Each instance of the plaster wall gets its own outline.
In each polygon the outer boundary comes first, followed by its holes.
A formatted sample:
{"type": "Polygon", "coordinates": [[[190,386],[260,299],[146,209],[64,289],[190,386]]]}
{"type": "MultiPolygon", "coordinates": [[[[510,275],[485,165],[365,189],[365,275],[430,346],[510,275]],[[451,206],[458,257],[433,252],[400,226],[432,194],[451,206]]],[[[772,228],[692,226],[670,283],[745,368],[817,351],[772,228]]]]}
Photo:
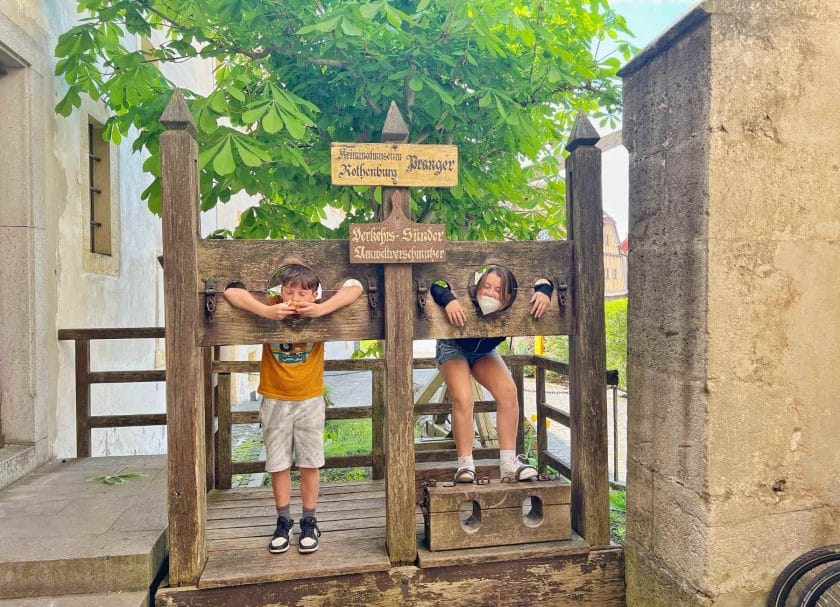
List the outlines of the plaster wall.
{"type": "Polygon", "coordinates": [[[840,542],[840,501],[834,483],[840,459],[836,446],[840,425],[829,389],[840,362],[840,323],[835,312],[840,286],[833,278],[840,269],[840,207],[835,193],[840,185],[840,120],[834,110],[840,79],[834,68],[840,58],[840,6],[831,1],[774,0],[767,2],[707,0],[625,68],[625,144],[630,152],[629,359],[627,605],[763,605],[774,579],[784,565],[810,547],[840,542]]]}
{"type": "MultiPolygon", "coordinates": [[[[74,2],[41,2],[0,0],[0,43],[25,48],[31,67],[20,71],[30,81],[18,106],[29,111],[28,121],[18,112],[16,129],[35,132],[22,139],[19,157],[31,158],[26,171],[13,170],[15,191],[35,192],[24,198],[17,215],[27,217],[25,223],[15,217],[2,223],[0,230],[26,232],[3,250],[6,273],[13,274],[30,267],[23,278],[2,281],[16,292],[16,297],[3,297],[4,306],[28,307],[32,310],[2,316],[27,320],[23,325],[3,326],[4,342],[21,344],[28,357],[10,356],[2,364],[4,399],[0,412],[7,441],[28,443],[45,440],[52,456],[67,457],[75,455],[74,350],[71,342],[57,342],[58,328],[163,326],[162,275],[156,259],[161,253],[160,223],[139,198],[149,179],[141,170],[143,155],[131,152],[131,138],[112,149],[112,195],[119,209],[114,228],[114,252],[111,257],[91,255],[84,243],[88,228],[87,167],[87,116],[103,122],[108,118],[104,106],[87,100],[68,119],[54,113],[54,106],[67,89],[63,80],[53,76],[55,59],[51,56],[59,35],[78,20],[74,2]],[[23,380],[13,375],[26,373],[23,380]]],[[[93,386],[93,414],[164,412],[164,384],[143,384],[93,386]]],[[[151,340],[91,342],[92,370],[152,369],[164,362],[151,340]]],[[[164,452],[166,443],[165,429],[158,427],[93,431],[92,455],[164,452]]],[[[210,62],[196,61],[165,69],[173,81],[202,93],[212,89],[210,62]]],[[[15,163],[15,154],[4,153],[4,164],[15,163]]],[[[133,38],[124,41],[129,48],[139,43],[133,38]]],[[[210,216],[208,229],[214,229],[215,216],[210,216]]]]}

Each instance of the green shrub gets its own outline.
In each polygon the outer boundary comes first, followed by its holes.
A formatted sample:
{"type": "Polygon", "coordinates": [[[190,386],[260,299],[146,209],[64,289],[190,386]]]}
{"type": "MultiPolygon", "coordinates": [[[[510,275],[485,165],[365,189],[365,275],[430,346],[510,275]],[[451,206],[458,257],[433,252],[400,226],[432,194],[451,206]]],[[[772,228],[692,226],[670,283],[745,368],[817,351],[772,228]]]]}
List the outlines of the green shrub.
{"type": "MultiPolygon", "coordinates": [[[[606,356],[606,369],[619,369],[619,385],[623,387],[627,385],[626,369],[627,349],[627,298],[605,302],[606,356]]],[[[556,360],[569,361],[568,336],[552,336],[545,339],[545,355],[556,360]]]]}

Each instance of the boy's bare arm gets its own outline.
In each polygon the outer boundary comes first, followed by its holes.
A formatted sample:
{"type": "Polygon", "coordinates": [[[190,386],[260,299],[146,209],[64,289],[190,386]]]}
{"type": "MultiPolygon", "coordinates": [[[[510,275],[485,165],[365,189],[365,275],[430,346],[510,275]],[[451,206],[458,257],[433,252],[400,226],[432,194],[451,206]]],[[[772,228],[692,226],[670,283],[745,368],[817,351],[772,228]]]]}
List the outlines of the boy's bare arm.
{"type": "Polygon", "coordinates": [[[229,287],[224,292],[224,296],[229,303],[235,307],[245,310],[259,316],[273,320],[280,320],[296,312],[287,303],[281,303],[273,305],[268,305],[255,298],[250,292],[245,289],[236,287],[229,287]]]}
{"type": "Polygon", "coordinates": [[[358,281],[353,280],[351,285],[346,284],[336,291],[335,295],[323,302],[319,303],[313,303],[303,302],[299,303],[296,311],[298,315],[308,317],[320,317],[331,313],[356,301],[363,294],[363,289],[358,281]]]}

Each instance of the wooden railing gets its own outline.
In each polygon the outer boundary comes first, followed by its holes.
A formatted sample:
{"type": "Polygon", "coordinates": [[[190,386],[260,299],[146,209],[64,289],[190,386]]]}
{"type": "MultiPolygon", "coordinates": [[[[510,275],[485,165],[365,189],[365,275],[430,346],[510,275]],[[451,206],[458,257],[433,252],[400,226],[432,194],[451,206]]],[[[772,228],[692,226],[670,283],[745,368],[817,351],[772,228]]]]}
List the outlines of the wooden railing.
{"type": "MultiPolygon", "coordinates": [[[[164,328],[68,329],[59,331],[59,340],[75,341],[77,457],[90,457],[92,429],[160,425],[166,425],[166,413],[91,416],[91,388],[92,384],[166,381],[166,370],[110,371],[90,371],[90,342],[96,340],[164,338],[164,328]]],[[[265,461],[239,461],[233,459],[232,428],[233,424],[251,424],[259,422],[257,411],[232,411],[231,400],[232,373],[258,373],[260,361],[222,361],[210,356],[211,348],[205,348],[205,367],[213,372],[206,374],[206,408],[208,487],[231,488],[232,475],[263,472],[265,461]]],[[[372,373],[371,402],[347,407],[329,407],[326,412],[326,420],[371,419],[373,428],[370,454],[326,458],[324,468],[371,467],[373,479],[383,478],[385,462],[382,430],[384,414],[384,361],[380,359],[325,360],[325,371],[368,371],[372,373]]],[[[536,399],[536,451],[540,470],[550,466],[565,476],[571,477],[571,462],[563,461],[549,451],[546,419],[570,427],[570,415],[546,402],[546,372],[550,371],[562,376],[568,376],[568,363],[537,355],[508,355],[503,357],[511,370],[520,404],[524,404],[524,372],[526,365],[535,367],[536,399]]],[[[451,461],[454,457],[451,449],[418,450],[414,459],[418,463],[451,461]]],[[[414,416],[446,414],[451,411],[451,404],[446,402],[415,403],[414,416]]],[[[618,457],[617,399],[613,394],[614,481],[617,481],[618,457]]],[[[498,448],[486,447],[474,449],[475,460],[498,458],[498,448]]],[[[517,452],[524,452],[525,430],[524,405],[517,434],[517,452]]],[[[476,401],[475,413],[495,412],[495,401],[476,401]]],[[[414,369],[431,369],[435,367],[434,358],[414,359],[414,369]]],[[[618,377],[613,374],[607,375],[607,385],[615,385],[618,377]]]]}

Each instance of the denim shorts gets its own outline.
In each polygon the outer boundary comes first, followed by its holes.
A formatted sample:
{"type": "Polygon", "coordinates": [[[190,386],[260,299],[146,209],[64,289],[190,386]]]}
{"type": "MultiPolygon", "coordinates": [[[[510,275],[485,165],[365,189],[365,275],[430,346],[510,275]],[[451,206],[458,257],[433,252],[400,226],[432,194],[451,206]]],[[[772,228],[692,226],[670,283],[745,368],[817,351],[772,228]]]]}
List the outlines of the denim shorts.
{"type": "Polygon", "coordinates": [[[444,363],[453,360],[459,359],[467,361],[469,367],[471,367],[480,360],[491,355],[498,355],[497,347],[489,351],[475,352],[464,349],[457,340],[447,339],[438,339],[436,346],[436,362],[438,367],[444,363]]]}

